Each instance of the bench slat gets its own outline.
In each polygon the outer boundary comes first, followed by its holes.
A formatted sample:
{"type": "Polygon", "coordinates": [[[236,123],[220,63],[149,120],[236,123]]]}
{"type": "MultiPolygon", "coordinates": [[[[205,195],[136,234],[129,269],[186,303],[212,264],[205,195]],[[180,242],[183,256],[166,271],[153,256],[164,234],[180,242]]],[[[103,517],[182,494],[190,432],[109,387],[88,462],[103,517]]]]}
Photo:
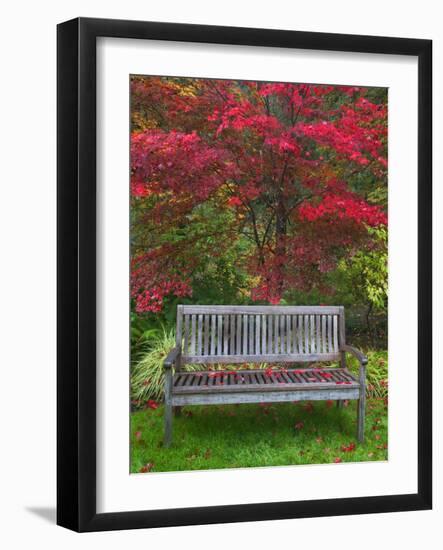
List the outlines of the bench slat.
{"type": "MultiPolygon", "coordinates": [[[[199,394],[215,392],[237,393],[242,392],[262,391],[265,392],[290,390],[295,392],[300,390],[313,392],[324,389],[335,389],[342,386],[329,382],[320,382],[310,383],[306,381],[303,383],[292,383],[280,382],[276,379],[270,384],[259,384],[250,375],[244,383],[233,385],[228,385],[225,381],[220,378],[214,378],[215,381],[214,385],[203,386],[198,386],[186,385],[177,387],[173,387],[173,394],[199,394]]],[[[352,382],[347,385],[343,385],[343,389],[350,389],[359,388],[359,382],[352,382]]]]}
{"type": "Polygon", "coordinates": [[[230,317],[230,354],[235,354],[236,352],[236,339],[235,324],[236,316],[232,314],[230,317]]]}
{"type": "Polygon", "coordinates": [[[212,314],[211,315],[211,328],[210,349],[210,354],[213,355],[215,354],[216,344],[216,316],[212,314]]]}
{"type": "Polygon", "coordinates": [[[262,347],[261,352],[262,354],[266,354],[267,346],[267,317],[264,315],[262,318],[262,340],[261,345],[262,347]]]}
{"type": "Polygon", "coordinates": [[[337,317],[335,314],[333,317],[333,348],[334,352],[337,352],[338,350],[338,326],[337,317]]]}
{"type": "Polygon", "coordinates": [[[217,355],[222,355],[223,351],[222,346],[222,316],[218,314],[217,319],[217,355]]]}
{"type": "Polygon", "coordinates": [[[260,345],[261,337],[261,315],[256,315],[255,320],[255,354],[258,354],[257,355],[261,353],[260,345]]]}
{"type": "Polygon", "coordinates": [[[277,354],[279,353],[279,340],[280,336],[279,325],[279,316],[275,314],[274,325],[274,353],[277,354]]]}
{"type": "Polygon", "coordinates": [[[203,320],[203,315],[199,313],[198,318],[198,324],[197,343],[197,354],[203,354],[202,351],[202,330],[203,324],[202,326],[203,320]]]}
{"type": "Polygon", "coordinates": [[[322,314],[340,315],[341,306],[269,306],[261,305],[255,306],[215,305],[183,305],[183,314],[202,314],[206,313],[225,314],[268,314],[273,315],[286,314],[290,313],[303,315],[316,314],[322,314]]]}
{"type": "Polygon", "coordinates": [[[290,362],[313,362],[317,361],[321,362],[326,361],[335,361],[340,358],[340,353],[328,353],[324,354],[320,353],[296,354],[298,353],[288,354],[269,354],[251,355],[247,354],[233,355],[219,355],[218,354],[205,356],[203,355],[182,355],[182,363],[260,363],[267,362],[271,363],[290,362]]]}
{"type": "Polygon", "coordinates": [[[237,322],[236,330],[237,334],[236,341],[236,354],[240,354],[242,350],[241,346],[242,344],[242,331],[241,333],[242,325],[242,320],[241,316],[237,316],[236,324],[237,322]]]}
{"type": "Polygon", "coordinates": [[[210,392],[198,394],[172,394],[172,406],[195,405],[204,405],[248,403],[262,403],[277,402],[300,401],[308,400],[312,401],[321,400],[333,400],[358,399],[360,389],[341,386],[337,386],[337,389],[322,389],[315,391],[306,391],[302,390],[296,391],[274,391],[264,392],[260,391],[240,392],[223,392],[220,387],[217,392],[210,392]]]}
{"type": "Polygon", "coordinates": [[[205,314],[204,317],[204,348],[203,353],[204,355],[208,355],[209,334],[209,315],[205,314]]]}

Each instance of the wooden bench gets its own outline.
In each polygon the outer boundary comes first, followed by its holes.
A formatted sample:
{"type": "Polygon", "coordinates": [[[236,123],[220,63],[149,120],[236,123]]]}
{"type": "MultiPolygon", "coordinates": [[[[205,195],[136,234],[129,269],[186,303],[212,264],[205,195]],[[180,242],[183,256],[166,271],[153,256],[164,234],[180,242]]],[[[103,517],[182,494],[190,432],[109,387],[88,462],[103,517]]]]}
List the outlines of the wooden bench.
{"type": "Polygon", "coordinates": [[[358,400],[357,438],[360,443],[364,441],[366,356],[358,350],[346,344],[344,306],[213,306],[179,305],[177,309],[176,345],[164,361],[165,375],[165,427],[164,444],[167,448],[172,442],[172,428],[173,408],[178,414],[182,405],[195,405],[297,401],[308,400],[336,400],[339,407],[344,400],[358,400]],[[238,370],[184,372],[181,367],[186,364],[214,364],[265,363],[269,365],[291,363],[310,363],[340,360],[340,367],[294,368],[238,370]],[[354,355],[360,363],[358,379],[346,367],[346,352],[354,355]]]}

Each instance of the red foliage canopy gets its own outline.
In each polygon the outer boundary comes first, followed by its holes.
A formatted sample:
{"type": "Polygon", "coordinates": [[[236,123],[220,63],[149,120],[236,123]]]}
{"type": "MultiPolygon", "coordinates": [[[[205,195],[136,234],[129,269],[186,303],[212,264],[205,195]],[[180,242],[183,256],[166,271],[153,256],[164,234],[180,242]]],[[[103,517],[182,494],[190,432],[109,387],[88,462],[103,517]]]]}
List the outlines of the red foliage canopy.
{"type": "MultiPolygon", "coordinates": [[[[242,260],[257,282],[251,293],[253,299],[278,303],[286,290],[293,288],[307,290],[322,283],[324,273],[333,270],[341,256],[351,253],[369,237],[366,227],[388,223],[382,207],[367,202],[364,192],[351,185],[357,173],[385,186],[387,163],[387,106],[385,101],[375,102],[367,98],[368,91],[363,88],[298,84],[134,77],[132,81],[131,187],[133,211],[138,213],[137,223],[148,223],[150,232],[164,232],[187,223],[187,216],[199,206],[211,200],[222,210],[229,209],[236,215],[237,226],[253,243],[249,252],[242,260]]],[[[138,311],[160,311],[165,295],[185,296],[191,293],[194,259],[191,245],[165,243],[160,239],[147,245],[148,251],[135,246],[132,265],[132,293],[138,311]]],[[[221,244],[214,239],[215,255],[221,244]]]]}

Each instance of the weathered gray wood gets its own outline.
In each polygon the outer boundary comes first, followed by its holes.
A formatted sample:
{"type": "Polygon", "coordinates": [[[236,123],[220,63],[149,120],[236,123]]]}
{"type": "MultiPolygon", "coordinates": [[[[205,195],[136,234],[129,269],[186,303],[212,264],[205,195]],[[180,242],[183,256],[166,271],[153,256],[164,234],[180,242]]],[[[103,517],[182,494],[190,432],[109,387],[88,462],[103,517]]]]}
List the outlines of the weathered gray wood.
{"type": "Polygon", "coordinates": [[[367,356],[361,352],[361,351],[356,348],[352,346],[346,345],[342,345],[341,348],[342,351],[351,353],[352,354],[357,358],[360,363],[367,364],[368,360],[367,356]]]}
{"type": "Polygon", "coordinates": [[[261,319],[261,315],[256,315],[255,318],[255,354],[258,355],[261,353],[260,347],[261,337],[261,322],[260,324],[261,319]]]}
{"type": "Polygon", "coordinates": [[[291,353],[292,347],[292,332],[291,317],[290,315],[286,315],[286,353],[291,353]]]}
{"type": "MultiPolygon", "coordinates": [[[[233,392],[235,393],[247,391],[279,391],[290,390],[295,392],[300,390],[307,391],[318,391],[322,389],[328,389],[335,390],[337,386],[336,382],[310,382],[306,376],[299,374],[304,380],[300,382],[279,382],[275,375],[267,375],[268,383],[259,383],[256,378],[257,373],[247,372],[245,375],[249,381],[245,383],[219,386],[220,378],[215,378],[215,386],[207,386],[193,385],[191,381],[187,380],[184,386],[173,386],[173,394],[185,394],[214,392],[233,392]]],[[[355,389],[360,387],[358,382],[352,382],[344,386],[348,389],[355,389]]]]}
{"type": "Polygon", "coordinates": [[[249,315],[248,329],[249,335],[249,354],[253,355],[257,355],[255,354],[254,339],[254,325],[253,320],[255,318],[251,315],[249,315]]]}
{"type": "Polygon", "coordinates": [[[345,316],[344,307],[340,305],[339,310],[340,308],[339,317],[339,345],[341,348],[346,345],[345,323],[345,316]]]}
{"type": "Polygon", "coordinates": [[[273,306],[266,306],[262,305],[256,306],[215,305],[183,305],[183,314],[202,314],[206,313],[227,314],[269,314],[273,315],[286,314],[298,314],[303,315],[308,314],[324,314],[339,315],[341,306],[281,306],[277,305],[273,306]]]}
{"type": "Polygon", "coordinates": [[[340,359],[340,353],[336,353],[318,354],[314,353],[302,354],[287,354],[277,353],[271,354],[249,355],[251,354],[219,355],[218,354],[205,356],[201,355],[182,355],[182,362],[187,364],[192,363],[232,363],[232,364],[249,362],[252,363],[272,362],[276,363],[285,362],[297,362],[334,361],[340,359]]]}
{"type": "Polygon", "coordinates": [[[298,335],[297,320],[297,316],[293,315],[294,316],[291,316],[292,339],[292,351],[293,353],[297,353],[297,341],[298,335]]]}
{"type": "Polygon", "coordinates": [[[191,354],[195,355],[196,351],[196,315],[192,315],[191,318],[191,354]]]}
{"type": "Polygon", "coordinates": [[[165,374],[165,400],[164,423],[164,446],[169,447],[172,442],[172,427],[173,413],[172,409],[173,405],[172,400],[172,372],[171,368],[167,368],[165,374]]]}
{"type": "Polygon", "coordinates": [[[213,355],[215,354],[216,344],[216,316],[212,314],[211,315],[211,329],[210,350],[210,354],[213,355]]]}
{"type": "Polygon", "coordinates": [[[166,357],[163,362],[163,366],[166,368],[170,368],[174,366],[177,362],[178,361],[180,361],[181,355],[181,348],[180,346],[176,346],[171,350],[170,351],[166,357]]]}
{"type": "Polygon", "coordinates": [[[327,349],[326,340],[326,322],[327,318],[326,315],[322,315],[321,318],[321,349],[323,353],[327,353],[328,347],[327,349]]]}
{"type": "Polygon", "coordinates": [[[310,315],[310,349],[311,353],[316,353],[315,331],[315,319],[314,315],[310,315]]]}
{"type": "Polygon", "coordinates": [[[248,317],[247,315],[243,315],[243,354],[244,356],[248,355],[248,317]]]}
{"type": "Polygon", "coordinates": [[[203,355],[208,355],[209,337],[209,315],[205,313],[204,318],[204,346],[203,355]]]}
{"type": "Polygon", "coordinates": [[[217,355],[222,355],[223,351],[222,329],[223,328],[222,323],[222,316],[218,314],[217,319],[217,355]]]}
{"type": "Polygon", "coordinates": [[[228,351],[229,331],[229,315],[224,315],[223,318],[223,355],[228,355],[228,351]]]}
{"type": "Polygon", "coordinates": [[[267,317],[265,314],[262,318],[262,344],[261,342],[262,347],[261,352],[262,354],[266,354],[267,350],[266,341],[267,343],[266,337],[267,339],[267,333],[266,329],[267,325],[267,317]]]}
{"type": "Polygon", "coordinates": [[[345,389],[341,388],[336,390],[320,390],[316,392],[307,391],[289,392],[280,391],[270,392],[262,392],[228,393],[220,392],[200,394],[182,394],[178,395],[174,394],[172,398],[173,405],[196,405],[247,403],[300,401],[309,400],[326,400],[349,399],[358,399],[358,389],[345,389]]]}
{"type": "Polygon", "coordinates": [[[202,340],[203,320],[203,315],[199,313],[198,318],[198,324],[197,343],[197,354],[202,354],[202,340]]]}
{"type": "Polygon", "coordinates": [[[279,353],[279,342],[280,338],[279,323],[279,315],[275,315],[274,322],[274,353],[277,354],[279,353]]]}
{"type": "Polygon", "coordinates": [[[177,309],[176,331],[176,346],[182,346],[183,336],[182,334],[183,328],[182,329],[183,323],[183,306],[178,304],[177,309]]]}
{"type": "Polygon", "coordinates": [[[284,315],[280,315],[280,352],[283,353],[287,353],[286,348],[286,332],[285,321],[285,317],[284,315]]]}
{"type": "Polygon", "coordinates": [[[333,348],[334,352],[337,352],[339,347],[338,344],[338,330],[337,323],[338,325],[337,317],[335,314],[333,317],[333,348]]]}
{"type": "Polygon", "coordinates": [[[230,320],[230,351],[229,349],[230,354],[235,354],[236,352],[236,337],[235,324],[236,316],[232,314],[231,313],[230,320]]]}
{"type": "Polygon", "coordinates": [[[361,361],[359,369],[359,383],[360,387],[359,392],[359,396],[357,408],[357,438],[360,443],[364,442],[365,415],[366,399],[366,364],[361,361]]]}
{"type": "Polygon", "coordinates": [[[328,352],[333,352],[332,335],[332,316],[328,314],[327,318],[328,342],[328,352]]]}
{"type": "Polygon", "coordinates": [[[242,352],[242,318],[239,314],[237,317],[236,315],[236,334],[237,332],[236,339],[236,353],[239,354],[242,352]]]}
{"type": "MultiPolygon", "coordinates": [[[[359,377],[355,377],[349,370],[333,366],[319,368],[315,367],[280,368],[276,368],[272,371],[277,373],[288,372],[288,373],[295,372],[301,372],[309,376],[315,373],[321,375],[321,373],[333,373],[338,377],[337,380],[346,380],[357,381],[359,377]]],[[[265,369],[261,367],[256,369],[248,368],[242,368],[234,370],[224,371],[225,372],[230,372],[238,376],[247,373],[264,373],[265,369]]],[[[180,372],[177,376],[178,380],[191,374],[194,374],[191,372],[180,372]]],[[[208,371],[199,371],[199,374],[203,374],[208,371]]]]}
{"type": "Polygon", "coordinates": [[[184,345],[183,350],[184,354],[188,354],[189,352],[189,315],[185,315],[184,318],[185,325],[184,332],[184,345]]]}
{"type": "Polygon", "coordinates": [[[301,354],[303,353],[303,317],[300,315],[298,315],[298,320],[297,324],[298,328],[297,327],[298,337],[298,353],[301,354]]]}
{"type": "Polygon", "coordinates": [[[177,310],[176,346],[165,360],[165,446],[169,446],[172,440],[172,412],[178,412],[183,404],[247,403],[259,402],[334,399],[341,408],[344,399],[358,399],[357,437],[360,442],[364,440],[366,369],[367,358],[359,351],[345,344],[345,322],[343,306],[180,306],[177,310]],[[211,364],[262,363],[294,363],[342,360],[342,367],[345,367],[346,353],[352,353],[361,362],[358,380],[345,368],[299,369],[274,369],[266,372],[262,369],[217,372],[217,376],[209,372],[180,372],[180,366],[187,363],[211,364]]]}
{"type": "Polygon", "coordinates": [[[273,346],[273,316],[268,314],[267,319],[268,338],[267,341],[267,352],[268,354],[272,354],[274,349],[273,346]]]}

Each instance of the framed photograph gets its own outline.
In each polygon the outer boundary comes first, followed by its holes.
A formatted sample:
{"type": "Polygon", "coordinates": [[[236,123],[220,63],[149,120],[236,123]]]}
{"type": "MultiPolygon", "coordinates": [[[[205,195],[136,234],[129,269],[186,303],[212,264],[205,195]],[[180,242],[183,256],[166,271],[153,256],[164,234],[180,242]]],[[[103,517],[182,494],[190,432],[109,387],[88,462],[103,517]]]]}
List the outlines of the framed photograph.
{"type": "Polygon", "coordinates": [[[80,18],[58,25],[58,502],[57,523],[76,532],[430,509],[432,505],[432,433],[431,170],[432,44],[431,40],[80,18]]]}

